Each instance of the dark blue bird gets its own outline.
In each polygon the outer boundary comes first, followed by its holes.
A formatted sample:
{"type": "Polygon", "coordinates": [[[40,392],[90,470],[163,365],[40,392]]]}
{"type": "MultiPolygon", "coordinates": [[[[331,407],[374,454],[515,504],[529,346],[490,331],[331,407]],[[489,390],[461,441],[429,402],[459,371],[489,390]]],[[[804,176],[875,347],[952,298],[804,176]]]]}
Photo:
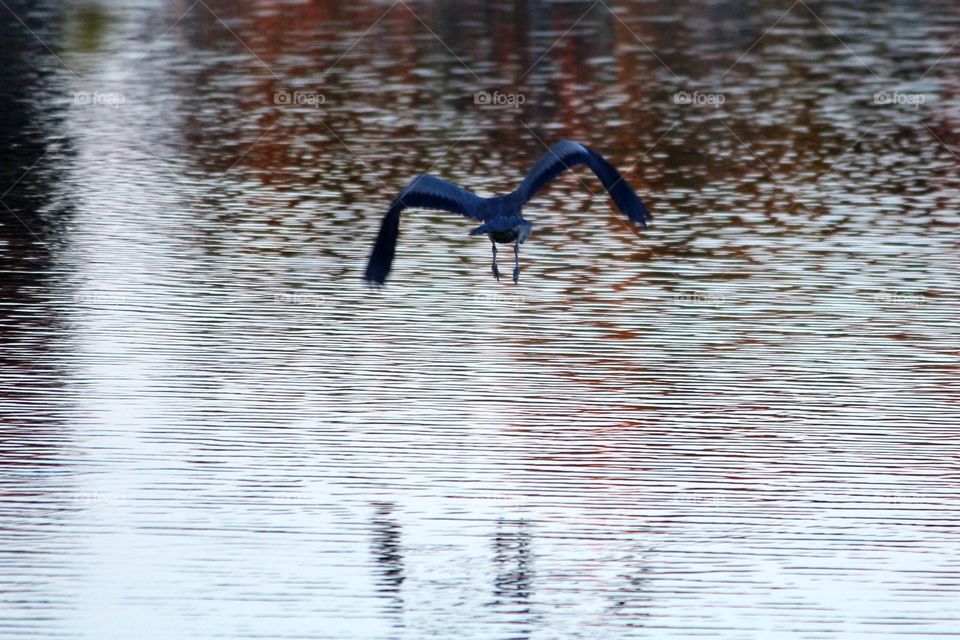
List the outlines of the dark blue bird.
{"type": "Polygon", "coordinates": [[[569,168],[585,164],[596,174],[621,211],[634,223],[645,227],[650,214],[637,195],[615,168],[596,152],[581,144],[565,140],[556,144],[541,158],[516,190],[505,195],[483,198],[441,179],[425,174],[414,178],[399,194],[384,217],[365,272],[365,281],[376,284],[383,284],[391,269],[398,235],[400,213],[407,208],[438,209],[457,213],[484,222],[469,235],[485,234],[491,239],[493,254],[492,273],[499,282],[500,275],[496,262],[497,244],[514,244],[515,264],[512,280],[517,284],[519,277],[519,246],[527,240],[533,225],[522,217],[522,208],[539,190],[569,168]]]}

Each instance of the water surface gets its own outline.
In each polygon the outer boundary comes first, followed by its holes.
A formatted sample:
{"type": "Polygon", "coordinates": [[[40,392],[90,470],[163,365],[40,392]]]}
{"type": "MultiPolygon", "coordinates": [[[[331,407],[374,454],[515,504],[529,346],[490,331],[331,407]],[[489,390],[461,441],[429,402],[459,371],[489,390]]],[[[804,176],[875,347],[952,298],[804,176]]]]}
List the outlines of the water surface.
{"type": "Polygon", "coordinates": [[[0,637],[276,638],[935,638],[960,633],[958,302],[958,83],[960,11],[954,3],[512,2],[11,2],[1,9],[0,201],[0,637]],[[395,269],[385,290],[370,290],[359,277],[389,199],[414,175],[428,170],[487,196],[511,189],[550,143],[563,137],[586,141],[622,168],[656,216],[645,232],[628,227],[588,171],[566,176],[528,206],[534,237],[523,247],[520,285],[492,280],[487,241],[467,236],[470,222],[438,211],[405,213],[395,269]],[[514,108],[477,105],[477,91],[513,96],[514,108]],[[296,91],[322,104],[291,104],[296,91]]]}

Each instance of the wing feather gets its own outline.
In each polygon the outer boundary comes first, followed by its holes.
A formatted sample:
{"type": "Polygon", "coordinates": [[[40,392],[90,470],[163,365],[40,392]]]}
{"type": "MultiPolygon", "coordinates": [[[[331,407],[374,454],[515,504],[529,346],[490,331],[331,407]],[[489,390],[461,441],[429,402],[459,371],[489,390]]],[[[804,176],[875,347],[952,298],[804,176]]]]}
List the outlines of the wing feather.
{"type": "Polygon", "coordinates": [[[427,174],[424,174],[413,179],[398,195],[384,217],[366,268],[364,279],[375,284],[383,284],[390,271],[395,254],[396,241],[398,237],[400,213],[407,208],[421,208],[450,211],[478,220],[484,220],[483,204],[484,199],[451,183],[427,174]]]}
{"type": "Polygon", "coordinates": [[[632,221],[645,227],[646,221],[652,218],[643,203],[619,172],[604,158],[598,153],[586,146],[569,140],[564,140],[556,144],[538,160],[518,189],[522,202],[526,203],[540,190],[565,171],[575,166],[586,165],[595,173],[620,210],[632,221]]]}

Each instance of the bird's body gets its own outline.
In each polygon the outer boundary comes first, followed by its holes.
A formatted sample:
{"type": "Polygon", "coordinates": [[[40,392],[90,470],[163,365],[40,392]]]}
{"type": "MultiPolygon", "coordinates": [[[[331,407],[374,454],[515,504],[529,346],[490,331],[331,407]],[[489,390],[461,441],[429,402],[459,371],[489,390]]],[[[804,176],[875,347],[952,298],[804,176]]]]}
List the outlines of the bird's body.
{"type": "Polygon", "coordinates": [[[503,244],[518,241],[523,244],[529,236],[532,229],[532,224],[524,219],[521,213],[506,215],[492,218],[482,225],[471,231],[469,235],[481,235],[486,234],[493,242],[503,244]]]}
{"type": "Polygon", "coordinates": [[[532,224],[523,218],[522,209],[534,194],[567,169],[575,165],[586,164],[594,171],[618,206],[632,222],[645,226],[650,216],[643,204],[619,173],[601,156],[584,145],[569,141],[561,141],[539,160],[517,189],[505,195],[483,198],[436,177],[425,174],[413,179],[400,193],[385,215],[365,273],[365,280],[375,284],[383,284],[392,266],[399,229],[400,212],[408,208],[422,208],[448,210],[484,223],[471,231],[469,235],[487,235],[491,241],[493,254],[492,272],[498,281],[500,276],[496,261],[497,244],[513,244],[515,257],[514,284],[519,280],[519,248],[531,234],[532,224]]]}
{"type": "MultiPolygon", "coordinates": [[[[532,224],[525,221],[517,225],[500,231],[493,231],[487,234],[493,243],[508,244],[519,240],[521,244],[529,235],[532,228],[532,224]],[[519,239],[522,235],[524,240],[519,239]]],[[[480,235],[480,233],[475,233],[471,232],[471,235],[480,235]]]]}

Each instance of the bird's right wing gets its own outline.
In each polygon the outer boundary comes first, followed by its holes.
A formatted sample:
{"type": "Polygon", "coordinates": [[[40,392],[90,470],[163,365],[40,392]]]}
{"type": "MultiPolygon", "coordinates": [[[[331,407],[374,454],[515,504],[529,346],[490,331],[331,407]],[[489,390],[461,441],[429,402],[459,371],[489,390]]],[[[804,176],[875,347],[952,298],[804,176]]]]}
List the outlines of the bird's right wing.
{"type": "Polygon", "coordinates": [[[375,284],[383,284],[390,271],[395,253],[395,247],[398,236],[400,212],[408,208],[423,208],[450,211],[478,220],[485,220],[482,210],[483,198],[444,180],[426,174],[414,178],[399,194],[384,217],[367,266],[364,279],[375,284]]]}
{"type": "Polygon", "coordinates": [[[526,203],[541,189],[567,170],[579,165],[587,165],[597,176],[618,207],[634,223],[645,226],[650,214],[640,199],[622,176],[603,156],[586,146],[569,140],[564,140],[557,143],[539,159],[517,190],[522,202],[526,203]]]}

